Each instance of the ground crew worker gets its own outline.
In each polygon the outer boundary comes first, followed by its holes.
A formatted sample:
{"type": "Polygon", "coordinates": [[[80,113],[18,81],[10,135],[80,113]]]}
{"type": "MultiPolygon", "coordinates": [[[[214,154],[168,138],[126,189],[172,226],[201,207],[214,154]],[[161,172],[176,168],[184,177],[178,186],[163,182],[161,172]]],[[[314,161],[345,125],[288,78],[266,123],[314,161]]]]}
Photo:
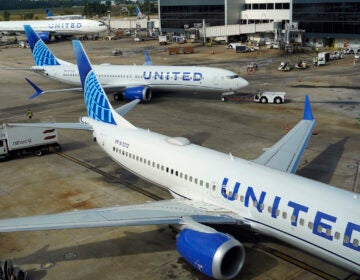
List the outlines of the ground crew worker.
{"type": "Polygon", "coordinates": [[[26,114],[29,119],[32,119],[33,115],[33,113],[31,109],[30,108],[27,112],[27,114],[26,114]]]}

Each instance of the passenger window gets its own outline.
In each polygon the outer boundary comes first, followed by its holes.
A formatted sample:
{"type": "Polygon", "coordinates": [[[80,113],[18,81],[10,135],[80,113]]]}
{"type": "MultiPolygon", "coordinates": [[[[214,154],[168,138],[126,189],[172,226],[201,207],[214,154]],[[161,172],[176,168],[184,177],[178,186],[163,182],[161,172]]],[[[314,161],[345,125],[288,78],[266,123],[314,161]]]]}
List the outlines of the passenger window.
{"type": "Polygon", "coordinates": [[[358,247],[359,245],[359,240],[358,239],[354,239],[353,243],[354,247],[358,247]]]}
{"type": "Polygon", "coordinates": [[[268,208],[268,212],[271,213],[272,213],[272,207],[270,205],[268,208]]]}
{"type": "Polygon", "coordinates": [[[278,208],[276,211],[276,216],[279,216],[280,214],[280,210],[278,208]]]}
{"type": "Polygon", "coordinates": [[[186,173],[184,176],[185,181],[186,180],[187,180],[188,177],[186,173]]]}
{"type": "Polygon", "coordinates": [[[264,204],[262,202],[260,205],[260,209],[263,210],[264,210],[264,204]]]}
{"type": "Polygon", "coordinates": [[[161,169],[163,172],[164,170],[164,166],[162,164],[161,169]]]}
{"type": "Polygon", "coordinates": [[[200,186],[203,186],[203,180],[200,180],[200,186]]]}
{"type": "MultiPolygon", "coordinates": [[[[3,141],[1,139],[0,143],[0,147],[4,146],[3,145],[3,141]]],[[[113,151],[115,151],[115,147],[113,147],[113,151]]]]}
{"type": "Polygon", "coordinates": [[[331,229],[327,228],[329,229],[326,229],[326,234],[327,236],[331,236],[331,229]]]}
{"type": "Polygon", "coordinates": [[[349,236],[345,235],[344,238],[344,243],[349,243],[350,241],[349,236]]]}
{"type": "Polygon", "coordinates": [[[238,198],[238,194],[236,193],[234,197],[235,200],[239,199],[238,198]]]}
{"type": "Polygon", "coordinates": [[[308,228],[311,229],[313,229],[313,223],[311,222],[308,223],[308,228]]]}
{"type": "Polygon", "coordinates": [[[160,169],[160,164],[157,164],[157,169],[160,169]]]}
{"type": "Polygon", "coordinates": [[[183,173],[181,171],[180,173],[180,178],[184,177],[183,176],[183,173]]]}
{"type": "Polygon", "coordinates": [[[167,174],[169,172],[169,168],[167,166],[166,170],[167,174]]]}
{"type": "Polygon", "coordinates": [[[258,203],[257,201],[253,201],[253,206],[256,207],[257,207],[258,203]]]}
{"type": "Polygon", "coordinates": [[[172,169],[171,169],[171,173],[172,175],[174,170],[172,169]]]}
{"type": "Polygon", "coordinates": [[[178,176],[178,171],[175,171],[175,175],[178,176]]]}
{"type": "Polygon", "coordinates": [[[198,179],[196,177],[194,180],[195,185],[196,184],[198,183],[198,179]]]}
{"type": "Polygon", "coordinates": [[[207,181],[206,186],[206,188],[209,188],[209,183],[207,181]]]}
{"type": "Polygon", "coordinates": [[[301,217],[299,222],[301,226],[303,226],[305,221],[304,221],[303,217],[302,219],[301,217]]]}
{"type": "Polygon", "coordinates": [[[288,213],[284,212],[282,214],[283,219],[286,219],[287,218],[287,214],[288,213]]]}
{"type": "Polygon", "coordinates": [[[322,231],[322,226],[320,224],[317,228],[317,232],[321,233],[322,231]]]}
{"type": "Polygon", "coordinates": [[[339,232],[335,232],[334,237],[335,239],[339,240],[340,238],[340,233],[339,232]]]}
{"type": "Polygon", "coordinates": [[[212,188],[213,191],[217,190],[216,189],[216,185],[213,185],[212,188]]]}
{"type": "Polygon", "coordinates": [[[294,223],[296,221],[296,217],[297,216],[293,215],[291,217],[291,222],[294,223]]]}
{"type": "Polygon", "coordinates": [[[244,196],[242,194],[240,197],[240,201],[243,202],[244,202],[244,196]]]}
{"type": "Polygon", "coordinates": [[[190,176],[189,179],[190,182],[192,182],[192,176],[190,176]]]}

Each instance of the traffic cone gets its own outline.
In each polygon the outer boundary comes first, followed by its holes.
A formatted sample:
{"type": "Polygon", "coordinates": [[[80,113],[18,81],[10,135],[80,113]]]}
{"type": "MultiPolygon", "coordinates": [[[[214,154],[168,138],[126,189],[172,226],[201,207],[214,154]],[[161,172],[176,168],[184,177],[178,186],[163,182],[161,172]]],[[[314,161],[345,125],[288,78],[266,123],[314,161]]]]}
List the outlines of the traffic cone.
{"type": "Polygon", "coordinates": [[[288,123],[287,125],[286,123],[285,130],[286,135],[289,131],[288,123]]]}

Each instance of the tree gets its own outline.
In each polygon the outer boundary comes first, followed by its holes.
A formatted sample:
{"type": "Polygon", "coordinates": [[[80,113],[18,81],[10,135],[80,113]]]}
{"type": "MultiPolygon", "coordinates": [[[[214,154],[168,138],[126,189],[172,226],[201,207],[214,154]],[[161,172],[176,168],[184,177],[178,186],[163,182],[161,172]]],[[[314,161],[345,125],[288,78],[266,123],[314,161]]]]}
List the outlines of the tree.
{"type": "Polygon", "coordinates": [[[10,12],[6,11],[4,11],[3,16],[3,20],[5,21],[9,21],[10,20],[10,16],[11,16],[10,12]]]}

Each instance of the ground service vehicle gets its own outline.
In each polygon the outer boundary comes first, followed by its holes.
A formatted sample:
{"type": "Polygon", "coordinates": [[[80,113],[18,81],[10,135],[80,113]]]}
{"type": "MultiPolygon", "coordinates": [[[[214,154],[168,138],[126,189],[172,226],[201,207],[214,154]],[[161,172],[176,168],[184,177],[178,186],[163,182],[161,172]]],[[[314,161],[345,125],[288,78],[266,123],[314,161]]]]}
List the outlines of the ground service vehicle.
{"type": "Polygon", "coordinates": [[[26,154],[33,154],[39,156],[47,152],[60,150],[60,146],[58,143],[58,139],[57,130],[53,128],[27,127],[13,127],[3,123],[0,127],[0,159],[4,159],[13,156],[18,156],[26,154]]]}
{"type": "Polygon", "coordinates": [[[257,102],[265,104],[266,103],[271,103],[280,104],[285,102],[285,92],[279,92],[266,91],[259,93],[254,96],[254,101],[257,102]]]}

